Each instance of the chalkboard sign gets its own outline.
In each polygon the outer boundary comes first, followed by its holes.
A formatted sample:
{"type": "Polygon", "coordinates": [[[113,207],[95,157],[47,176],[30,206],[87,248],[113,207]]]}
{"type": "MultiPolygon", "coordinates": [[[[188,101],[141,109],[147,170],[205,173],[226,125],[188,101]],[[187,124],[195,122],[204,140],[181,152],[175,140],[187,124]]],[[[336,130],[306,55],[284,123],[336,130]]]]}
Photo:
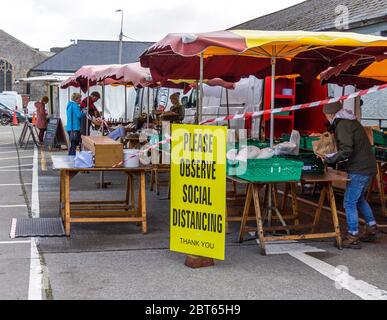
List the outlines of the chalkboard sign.
{"type": "Polygon", "coordinates": [[[49,149],[54,148],[59,148],[63,145],[67,148],[68,144],[65,131],[60,118],[50,118],[49,121],[45,135],[44,142],[44,146],[49,149]]]}
{"type": "Polygon", "coordinates": [[[39,147],[36,129],[28,120],[26,120],[21,134],[19,140],[19,146],[22,147],[24,143],[25,144],[25,148],[28,146],[31,136],[34,143],[37,147],[39,147]],[[27,141],[25,141],[26,139],[27,133],[28,135],[27,141]]]}

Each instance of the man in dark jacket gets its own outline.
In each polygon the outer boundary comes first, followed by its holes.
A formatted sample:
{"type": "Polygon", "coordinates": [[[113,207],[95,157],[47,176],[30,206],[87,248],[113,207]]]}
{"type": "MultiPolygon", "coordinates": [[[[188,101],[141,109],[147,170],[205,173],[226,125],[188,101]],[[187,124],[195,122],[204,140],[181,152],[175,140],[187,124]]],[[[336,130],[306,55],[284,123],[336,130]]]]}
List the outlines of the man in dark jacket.
{"type": "Polygon", "coordinates": [[[347,218],[348,232],[343,241],[343,247],[361,249],[360,241],[374,241],[376,238],[376,222],[371,208],[365,198],[365,193],[377,170],[375,157],[372,151],[372,147],[363,126],[357,121],[355,116],[350,111],[343,109],[340,102],[329,104],[324,106],[323,111],[331,125],[330,130],[334,132],[337,145],[338,153],[327,155],[325,159],[326,163],[331,164],[335,164],[339,163],[345,166],[350,180],[347,185],[344,197],[344,206],[347,218]],[[358,208],[363,213],[367,224],[363,235],[359,235],[359,223],[358,208]]]}

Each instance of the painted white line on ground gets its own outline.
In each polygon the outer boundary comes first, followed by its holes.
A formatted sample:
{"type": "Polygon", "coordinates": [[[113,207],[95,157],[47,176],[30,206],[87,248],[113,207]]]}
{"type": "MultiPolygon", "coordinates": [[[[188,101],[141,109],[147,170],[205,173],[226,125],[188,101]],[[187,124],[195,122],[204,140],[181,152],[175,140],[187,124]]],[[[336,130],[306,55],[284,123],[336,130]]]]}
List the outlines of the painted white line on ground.
{"type": "MultiPolygon", "coordinates": [[[[288,254],[307,265],[321,274],[334,281],[339,288],[343,288],[365,300],[387,300],[387,292],[376,287],[361,280],[358,280],[349,275],[349,273],[337,267],[335,267],[323,261],[306,254],[306,253],[317,252],[326,252],[324,250],[313,247],[297,241],[275,241],[266,243],[266,251],[268,255],[283,254],[288,254]]],[[[255,236],[254,231],[249,235],[255,236]]],[[[259,246],[259,239],[256,240],[259,246]]]]}
{"type": "MultiPolygon", "coordinates": [[[[12,151],[0,151],[0,154],[12,153],[16,153],[18,151],[14,150],[12,151]]],[[[24,152],[30,152],[27,150],[19,150],[19,153],[24,152]]]]}
{"type": "MultiPolygon", "coordinates": [[[[35,238],[31,238],[31,253],[30,268],[29,285],[28,300],[42,300],[42,290],[43,272],[40,259],[39,253],[37,247],[37,241],[35,238]]],[[[38,175],[38,150],[35,146],[34,150],[33,163],[32,191],[31,210],[32,218],[38,218],[40,214],[39,202],[38,175]]]]}
{"type": "MultiPolygon", "coordinates": [[[[0,184],[0,187],[17,186],[21,186],[23,184],[0,184]]],[[[32,183],[24,183],[24,185],[32,185],[32,183]]]]}
{"type": "Polygon", "coordinates": [[[10,238],[13,239],[15,239],[16,235],[16,229],[17,219],[15,218],[13,218],[11,224],[10,238]]]}
{"type": "Polygon", "coordinates": [[[0,208],[14,208],[23,207],[27,207],[25,204],[23,205],[0,205],[0,208]]]}
{"type": "Polygon", "coordinates": [[[357,280],[344,271],[332,266],[325,262],[304,253],[300,252],[291,252],[290,255],[332,280],[334,281],[343,288],[365,300],[387,300],[387,291],[382,290],[376,287],[361,280],[357,280]]]}
{"type": "Polygon", "coordinates": [[[24,169],[22,170],[0,170],[0,172],[20,172],[18,171],[23,172],[28,172],[26,171],[30,172],[33,170],[31,169],[24,169]]]}
{"type": "Polygon", "coordinates": [[[0,241],[0,245],[4,245],[19,244],[29,244],[32,242],[29,240],[25,240],[27,241],[0,241]]]}
{"type": "Polygon", "coordinates": [[[18,157],[20,158],[15,157],[7,158],[0,158],[0,162],[2,160],[12,160],[25,159],[29,159],[34,157],[32,156],[24,156],[22,157],[18,157]]]}
{"type": "Polygon", "coordinates": [[[28,167],[34,165],[32,164],[24,164],[22,165],[18,166],[20,165],[5,166],[0,167],[0,169],[16,168],[23,167],[28,167]]]}

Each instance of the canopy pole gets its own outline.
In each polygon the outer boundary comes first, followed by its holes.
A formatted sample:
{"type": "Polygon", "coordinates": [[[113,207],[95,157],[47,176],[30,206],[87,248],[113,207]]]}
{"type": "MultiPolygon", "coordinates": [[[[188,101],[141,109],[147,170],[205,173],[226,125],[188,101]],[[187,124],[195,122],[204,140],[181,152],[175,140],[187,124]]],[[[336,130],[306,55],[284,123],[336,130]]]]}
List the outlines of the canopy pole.
{"type": "Polygon", "coordinates": [[[199,92],[199,122],[203,121],[202,120],[203,104],[203,87],[204,69],[204,55],[202,52],[200,55],[200,73],[199,92]]]}
{"type": "Polygon", "coordinates": [[[199,86],[198,82],[196,82],[196,86],[195,90],[196,98],[195,103],[196,101],[196,108],[195,123],[196,125],[199,124],[199,86]]]}
{"type": "MultiPolygon", "coordinates": [[[[226,87],[226,101],[227,117],[231,116],[230,115],[229,110],[229,97],[228,90],[226,87]]],[[[230,121],[228,118],[228,129],[230,129],[230,121]]]]}
{"type": "MultiPolygon", "coordinates": [[[[276,58],[274,55],[271,59],[272,74],[271,79],[271,109],[272,111],[275,107],[275,83],[276,63],[276,58]]],[[[274,115],[272,112],[270,115],[270,147],[273,148],[274,142],[274,115]]]]}
{"type": "Polygon", "coordinates": [[[150,89],[148,86],[147,91],[147,129],[149,129],[149,112],[150,96],[150,89]]]}
{"type": "Polygon", "coordinates": [[[124,90],[125,105],[125,121],[126,121],[128,117],[127,112],[127,87],[125,84],[124,88],[125,92],[124,90]]]}
{"type": "MultiPolygon", "coordinates": [[[[103,82],[102,87],[102,120],[105,119],[104,118],[105,108],[105,85],[103,82]]],[[[104,134],[104,123],[103,121],[101,122],[101,131],[103,137],[104,134]]]]}
{"type": "Polygon", "coordinates": [[[89,103],[90,97],[89,99],[90,93],[90,88],[89,81],[87,78],[87,104],[86,121],[86,128],[85,132],[86,136],[88,136],[90,135],[89,128],[89,121],[88,117],[89,113],[89,103]]]}

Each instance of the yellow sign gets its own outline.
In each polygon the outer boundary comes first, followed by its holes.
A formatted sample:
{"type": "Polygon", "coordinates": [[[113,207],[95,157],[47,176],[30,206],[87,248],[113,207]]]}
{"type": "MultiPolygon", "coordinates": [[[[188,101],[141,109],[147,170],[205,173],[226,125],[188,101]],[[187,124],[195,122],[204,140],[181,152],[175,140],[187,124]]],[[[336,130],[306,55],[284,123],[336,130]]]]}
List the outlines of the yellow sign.
{"type": "Polygon", "coordinates": [[[227,131],[226,127],[188,125],[177,125],[172,125],[171,174],[171,201],[170,218],[171,222],[170,249],[174,251],[194,255],[224,260],[225,248],[225,238],[226,218],[225,214],[226,204],[226,147],[227,131]]]}

